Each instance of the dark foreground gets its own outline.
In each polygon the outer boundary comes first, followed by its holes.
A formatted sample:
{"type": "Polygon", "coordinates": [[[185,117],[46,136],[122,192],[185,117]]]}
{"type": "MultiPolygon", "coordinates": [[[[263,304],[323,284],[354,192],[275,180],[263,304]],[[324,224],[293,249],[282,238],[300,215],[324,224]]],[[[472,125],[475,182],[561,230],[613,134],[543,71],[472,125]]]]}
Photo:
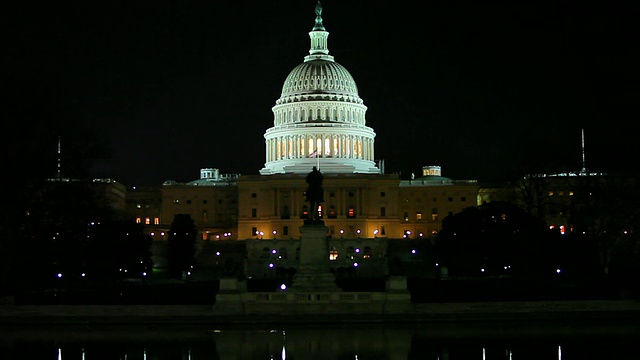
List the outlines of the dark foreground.
{"type": "MultiPolygon", "coordinates": [[[[42,326],[81,325],[86,326],[111,325],[239,325],[282,323],[380,323],[391,322],[396,324],[402,323],[493,322],[491,321],[540,323],[549,322],[600,322],[640,324],[640,302],[633,300],[587,300],[581,301],[493,302],[478,302],[413,304],[409,310],[403,313],[383,315],[374,315],[360,314],[356,316],[328,317],[324,314],[288,315],[286,311],[276,315],[264,315],[232,316],[219,312],[211,305],[8,305],[0,306],[0,326],[42,326]]],[[[335,304],[326,304],[327,307],[340,306],[335,304]]]]}

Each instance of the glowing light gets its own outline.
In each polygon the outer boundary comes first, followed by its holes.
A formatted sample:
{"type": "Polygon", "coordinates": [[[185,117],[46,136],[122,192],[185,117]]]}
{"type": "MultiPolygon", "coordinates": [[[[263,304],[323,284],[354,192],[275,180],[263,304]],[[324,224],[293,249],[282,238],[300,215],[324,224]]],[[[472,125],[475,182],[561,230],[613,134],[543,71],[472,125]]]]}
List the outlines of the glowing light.
{"type": "Polygon", "coordinates": [[[216,256],[220,256],[221,255],[220,251],[216,251],[216,256]]]}
{"type": "Polygon", "coordinates": [[[285,291],[287,289],[287,285],[283,283],[280,285],[280,290],[285,291]]]}
{"type": "Polygon", "coordinates": [[[355,262],[353,264],[354,267],[358,267],[359,265],[359,263],[355,262]]]}
{"type": "Polygon", "coordinates": [[[417,252],[417,250],[413,249],[411,251],[412,254],[416,254],[417,252]]]}
{"type": "Polygon", "coordinates": [[[276,249],[272,249],[271,253],[272,251],[272,254],[276,254],[277,252],[277,250],[276,249]]]}
{"type": "Polygon", "coordinates": [[[57,273],[57,277],[60,278],[64,277],[63,276],[63,274],[61,273],[57,273]]]}
{"type": "Polygon", "coordinates": [[[274,268],[275,265],[273,263],[269,263],[268,266],[270,268],[274,268]]]}
{"type": "Polygon", "coordinates": [[[557,270],[556,268],[556,273],[559,274],[563,271],[559,268],[557,270]]]}
{"type": "Polygon", "coordinates": [[[379,230],[377,229],[373,231],[374,236],[378,234],[379,232],[379,230]]]}

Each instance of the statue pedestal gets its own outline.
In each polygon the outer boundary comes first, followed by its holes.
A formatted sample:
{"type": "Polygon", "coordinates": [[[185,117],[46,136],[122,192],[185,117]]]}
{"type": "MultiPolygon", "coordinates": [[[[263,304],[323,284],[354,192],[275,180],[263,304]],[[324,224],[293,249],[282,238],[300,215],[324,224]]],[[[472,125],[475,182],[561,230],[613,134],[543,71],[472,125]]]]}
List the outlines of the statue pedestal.
{"type": "Polygon", "coordinates": [[[293,283],[291,289],[297,291],[320,291],[324,292],[343,291],[335,284],[335,276],[330,270],[328,245],[327,238],[328,229],[321,220],[307,220],[300,229],[301,233],[299,266],[293,279],[293,283]]]}

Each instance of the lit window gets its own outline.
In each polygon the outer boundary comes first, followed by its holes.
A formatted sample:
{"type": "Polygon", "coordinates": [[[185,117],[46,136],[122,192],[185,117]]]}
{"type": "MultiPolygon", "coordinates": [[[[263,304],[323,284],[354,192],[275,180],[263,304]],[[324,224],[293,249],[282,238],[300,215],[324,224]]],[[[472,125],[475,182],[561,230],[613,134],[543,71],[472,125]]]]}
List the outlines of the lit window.
{"type": "Polygon", "coordinates": [[[355,218],[355,209],[353,207],[349,207],[347,213],[347,217],[351,218],[355,218]]]}
{"type": "Polygon", "coordinates": [[[569,193],[569,196],[573,196],[574,194],[573,190],[572,192],[571,190],[569,193]]]}
{"type": "Polygon", "coordinates": [[[422,214],[421,212],[417,212],[416,215],[416,220],[422,220],[422,214]]]}
{"type": "Polygon", "coordinates": [[[154,225],[159,225],[159,219],[160,218],[156,217],[154,219],[154,225]]]}
{"type": "Polygon", "coordinates": [[[329,253],[329,260],[334,261],[338,259],[339,254],[338,250],[334,249],[331,249],[329,253]]]}
{"type": "Polygon", "coordinates": [[[438,215],[437,213],[433,213],[432,215],[431,213],[432,219],[432,221],[437,221],[438,215]]]}
{"type": "Polygon", "coordinates": [[[553,196],[554,194],[554,192],[553,191],[549,191],[548,194],[548,196],[553,196]]]}
{"type": "Polygon", "coordinates": [[[141,204],[137,204],[136,207],[139,209],[142,207],[141,204]]]}
{"type": "Polygon", "coordinates": [[[148,225],[150,224],[150,219],[151,218],[147,217],[145,219],[145,224],[148,225]]]}
{"type": "Polygon", "coordinates": [[[141,222],[141,218],[137,217],[139,218],[136,218],[136,223],[140,224],[141,222]]]}
{"type": "Polygon", "coordinates": [[[565,233],[565,229],[566,229],[564,225],[562,225],[558,228],[560,229],[560,233],[564,235],[565,233]]]}
{"type": "Polygon", "coordinates": [[[363,254],[363,258],[366,259],[370,259],[372,254],[372,249],[368,246],[364,248],[363,254]]]}
{"type": "Polygon", "coordinates": [[[254,218],[257,217],[257,208],[252,208],[251,212],[251,216],[254,218]]]}

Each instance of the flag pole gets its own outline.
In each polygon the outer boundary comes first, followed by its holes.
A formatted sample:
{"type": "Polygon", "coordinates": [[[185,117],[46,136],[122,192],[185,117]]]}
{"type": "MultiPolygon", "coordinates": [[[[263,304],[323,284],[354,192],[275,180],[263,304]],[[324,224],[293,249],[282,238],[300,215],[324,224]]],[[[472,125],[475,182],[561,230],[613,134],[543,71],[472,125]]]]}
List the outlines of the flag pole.
{"type": "Polygon", "coordinates": [[[317,157],[316,155],[317,161],[317,169],[320,170],[319,164],[320,154],[321,153],[317,153],[317,157]]]}

